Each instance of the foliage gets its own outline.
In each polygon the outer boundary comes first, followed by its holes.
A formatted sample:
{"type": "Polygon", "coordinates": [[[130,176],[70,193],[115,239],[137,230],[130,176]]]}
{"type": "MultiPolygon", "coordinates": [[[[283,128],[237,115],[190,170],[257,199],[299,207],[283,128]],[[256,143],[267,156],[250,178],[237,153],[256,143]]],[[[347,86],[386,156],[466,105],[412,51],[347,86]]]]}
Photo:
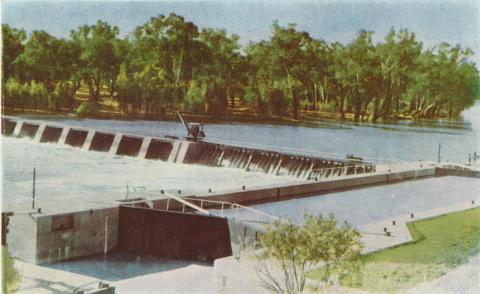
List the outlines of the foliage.
{"type": "MultiPolygon", "coordinates": [[[[343,286],[361,288],[368,291],[381,292],[396,292],[410,288],[419,283],[435,279],[443,275],[450,269],[468,261],[469,257],[477,255],[480,251],[480,208],[463,211],[409,223],[407,225],[414,241],[410,243],[381,251],[362,256],[361,261],[363,265],[361,273],[354,275],[350,281],[344,280],[343,286]]],[[[321,272],[314,271],[309,274],[311,278],[317,279],[321,278],[321,272]]]]}
{"type": "MultiPolygon", "coordinates": [[[[249,43],[245,48],[240,48],[238,35],[228,35],[225,30],[206,28],[201,30],[193,23],[173,13],[168,15],[159,15],[139,26],[126,38],[120,40],[118,28],[102,21],[73,30],[69,39],[56,38],[43,31],[33,31],[27,38],[25,32],[2,24],[4,48],[2,85],[6,87],[7,81],[13,78],[20,84],[42,83],[50,96],[50,109],[69,108],[73,105],[65,91],[59,96],[56,87],[70,85],[73,96],[82,83],[88,87],[91,102],[98,103],[101,88],[106,88],[112,98],[118,101],[124,113],[131,112],[152,115],[181,109],[198,113],[218,114],[236,110],[238,100],[247,112],[263,116],[290,116],[301,120],[302,112],[333,111],[341,118],[376,121],[408,117],[417,118],[456,117],[480,96],[480,76],[475,64],[469,60],[472,50],[443,43],[431,48],[425,48],[412,31],[390,29],[383,42],[373,43],[374,32],[360,30],[356,38],[347,44],[328,43],[321,39],[315,39],[306,32],[298,30],[294,23],[283,26],[276,22],[272,23],[270,39],[249,43]]],[[[37,107],[35,102],[6,103],[5,107],[37,107]]],[[[30,96],[21,99],[37,99],[30,96]]]]}
{"type": "Polygon", "coordinates": [[[319,265],[323,280],[327,286],[333,274],[340,273],[346,269],[346,265],[358,256],[362,247],[359,240],[360,234],[345,224],[339,227],[333,215],[327,217],[305,214],[305,224],[298,226],[289,221],[278,221],[268,228],[265,233],[260,236],[258,258],[260,262],[257,271],[266,289],[279,293],[301,293],[305,286],[306,274],[314,267],[319,265]],[[282,274],[278,278],[268,262],[272,261],[282,274]]]}
{"type": "Polygon", "coordinates": [[[15,291],[16,285],[19,279],[19,276],[13,266],[13,260],[5,246],[2,246],[2,275],[3,273],[2,280],[2,285],[3,293],[14,293],[15,291]]]}
{"type": "Polygon", "coordinates": [[[84,102],[83,102],[77,107],[75,111],[77,115],[82,116],[86,116],[89,114],[95,114],[97,109],[95,104],[91,102],[86,101],[84,102]]]}

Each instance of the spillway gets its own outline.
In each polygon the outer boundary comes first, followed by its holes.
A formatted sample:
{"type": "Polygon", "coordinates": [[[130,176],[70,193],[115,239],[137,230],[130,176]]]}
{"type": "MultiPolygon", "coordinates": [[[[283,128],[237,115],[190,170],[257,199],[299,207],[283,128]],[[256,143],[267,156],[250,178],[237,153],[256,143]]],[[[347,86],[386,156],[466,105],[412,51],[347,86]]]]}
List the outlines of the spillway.
{"type": "Polygon", "coordinates": [[[210,142],[194,142],[178,139],[142,136],[117,132],[80,128],[43,122],[20,120],[8,118],[2,118],[2,134],[6,136],[31,139],[41,143],[52,143],[63,144],[89,151],[106,152],[116,155],[124,156],[139,157],[144,159],[159,160],[175,163],[194,164],[215,167],[224,167],[240,169],[274,175],[286,175],[300,179],[315,179],[349,175],[353,174],[374,172],[376,166],[372,164],[347,160],[342,160],[299,154],[292,154],[262,149],[232,146],[210,142]]]}

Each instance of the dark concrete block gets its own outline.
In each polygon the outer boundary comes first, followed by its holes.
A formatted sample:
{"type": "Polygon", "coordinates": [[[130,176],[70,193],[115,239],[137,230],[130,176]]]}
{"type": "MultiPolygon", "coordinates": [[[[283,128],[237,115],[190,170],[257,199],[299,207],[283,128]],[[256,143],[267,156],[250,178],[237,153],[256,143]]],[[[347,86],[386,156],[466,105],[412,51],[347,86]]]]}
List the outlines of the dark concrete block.
{"type": "Polygon", "coordinates": [[[105,152],[109,151],[112,145],[115,135],[113,134],[98,132],[97,130],[94,135],[91,143],[89,149],[90,150],[105,152]]]}
{"type": "Polygon", "coordinates": [[[161,257],[199,261],[205,261],[212,262],[218,258],[229,256],[232,254],[232,250],[230,240],[230,233],[227,219],[216,217],[182,213],[156,210],[134,207],[121,206],[119,214],[119,223],[118,248],[125,251],[138,253],[140,252],[150,254],[161,257]]]}
{"type": "Polygon", "coordinates": [[[142,145],[144,139],[142,138],[134,137],[123,135],[119,144],[116,154],[118,155],[137,156],[139,152],[142,145]]]}
{"type": "Polygon", "coordinates": [[[34,138],[36,134],[39,127],[39,125],[30,123],[23,123],[18,137],[23,138],[21,137],[25,137],[34,138]]]}
{"type": "Polygon", "coordinates": [[[65,142],[65,144],[75,147],[82,147],[85,141],[88,134],[88,131],[84,130],[72,129],[70,129],[67,135],[65,142]]]}
{"type": "Polygon", "coordinates": [[[158,140],[159,139],[152,139],[152,140],[147,150],[147,152],[145,158],[148,159],[159,159],[165,161],[167,160],[173,148],[173,146],[171,142],[158,140]]]}
{"type": "Polygon", "coordinates": [[[47,125],[40,139],[40,142],[44,142],[57,143],[61,135],[63,128],[54,127],[48,126],[47,125]]]}
{"type": "Polygon", "coordinates": [[[14,131],[15,127],[17,124],[17,122],[16,121],[12,121],[7,119],[2,119],[2,134],[5,135],[12,135],[14,131]]]}

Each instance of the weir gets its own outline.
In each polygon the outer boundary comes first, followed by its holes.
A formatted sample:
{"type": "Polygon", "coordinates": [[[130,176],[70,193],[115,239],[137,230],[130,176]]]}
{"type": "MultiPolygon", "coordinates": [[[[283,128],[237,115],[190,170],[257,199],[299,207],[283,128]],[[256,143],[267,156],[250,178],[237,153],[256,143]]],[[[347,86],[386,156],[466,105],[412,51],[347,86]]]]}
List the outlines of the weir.
{"type": "Polygon", "coordinates": [[[40,139],[41,144],[42,143],[47,143],[45,142],[52,143],[59,143],[59,139],[61,138],[63,128],[59,128],[46,126],[44,130],[40,139]]]}
{"type": "Polygon", "coordinates": [[[107,132],[99,130],[85,129],[61,125],[45,122],[17,120],[9,118],[2,118],[2,134],[6,136],[21,137],[28,137],[40,143],[48,142],[69,145],[87,151],[107,152],[114,155],[137,157],[154,160],[160,160],[175,163],[196,164],[217,167],[225,167],[242,169],[247,171],[260,172],[275,175],[286,175],[301,179],[312,180],[321,178],[338,177],[373,172],[375,171],[375,165],[368,163],[354,161],[346,159],[342,160],[281,152],[269,150],[225,145],[206,141],[193,142],[186,140],[168,138],[148,137],[128,134],[120,132],[107,132]]]}
{"type": "Polygon", "coordinates": [[[120,142],[122,138],[122,135],[117,133],[115,136],[110,149],[109,152],[109,153],[113,155],[117,154],[117,151],[119,147],[120,142]]]}

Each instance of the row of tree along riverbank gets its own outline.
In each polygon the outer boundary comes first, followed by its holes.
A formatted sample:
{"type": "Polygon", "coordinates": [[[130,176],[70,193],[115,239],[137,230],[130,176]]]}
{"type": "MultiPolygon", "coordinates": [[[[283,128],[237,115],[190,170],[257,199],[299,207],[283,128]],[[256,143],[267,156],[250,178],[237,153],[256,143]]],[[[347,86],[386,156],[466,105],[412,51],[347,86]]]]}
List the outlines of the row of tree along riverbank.
{"type": "Polygon", "coordinates": [[[10,109],[65,111],[76,109],[79,113],[93,112],[102,101],[101,89],[105,89],[118,108],[112,111],[136,115],[155,116],[177,110],[200,114],[242,114],[299,119],[302,113],[331,113],[338,117],[372,121],[394,119],[398,117],[422,118],[453,117],[474,103],[480,92],[479,73],[474,63],[468,60],[471,50],[443,43],[427,50],[414,34],[405,29],[396,32],[393,28],[382,43],[374,44],[372,32],[360,30],[357,38],[348,44],[328,43],[296,29],[294,25],[282,26],[274,22],[270,39],[252,43],[241,49],[238,35],[227,35],[226,31],[207,28],[200,31],[196,25],[175,14],[167,16],[160,15],[139,26],[125,38],[119,38],[119,29],[102,21],[73,30],[69,39],[59,39],[43,31],[33,31],[27,36],[25,31],[2,24],[3,40],[3,99],[5,108],[10,109]],[[88,102],[80,103],[74,98],[82,85],[87,89],[88,102]]]}

